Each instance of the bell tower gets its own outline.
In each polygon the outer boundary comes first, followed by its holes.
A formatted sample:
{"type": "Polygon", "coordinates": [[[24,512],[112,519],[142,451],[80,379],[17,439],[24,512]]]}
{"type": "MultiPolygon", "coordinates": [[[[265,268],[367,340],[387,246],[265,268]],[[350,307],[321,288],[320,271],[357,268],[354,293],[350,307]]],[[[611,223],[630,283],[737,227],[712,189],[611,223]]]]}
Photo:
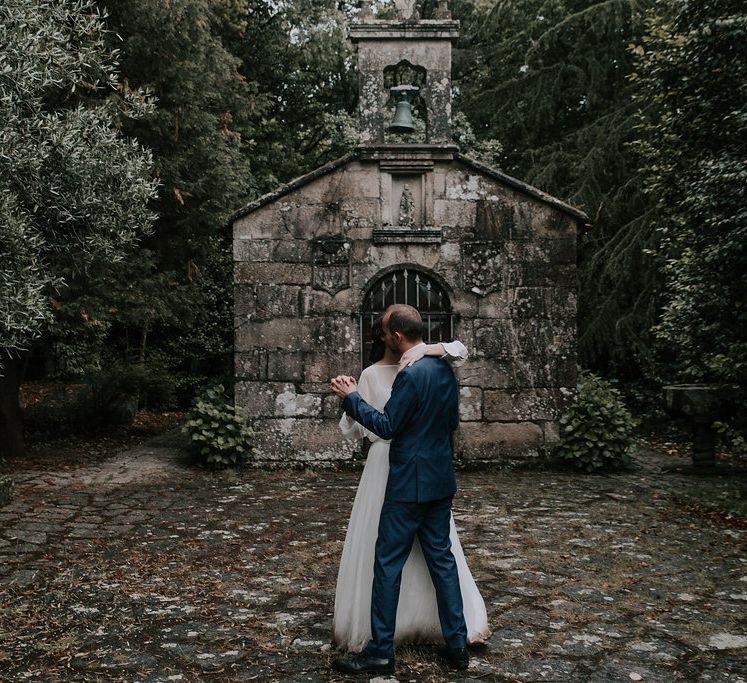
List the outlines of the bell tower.
{"type": "MultiPolygon", "coordinates": [[[[418,98],[425,118],[425,143],[432,145],[446,145],[451,143],[451,75],[452,45],[459,36],[459,22],[452,19],[446,0],[441,1],[432,19],[420,19],[414,0],[395,0],[396,18],[387,20],[379,19],[372,14],[370,0],[363,0],[359,20],[351,25],[350,36],[358,51],[359,89],[359,112],[362,144],[367,145],[380,145],[385,143],[393,112],[388,105],[393,95],[411,95],[418,98]],[[385,75],[398,69],[418,82],[394,82],[393,94],[387,86],[385,75]],[[407,86],[414,90],[402,90],[407,86]]],[[[401,129],[401,109],[398,103],[398,120],[393,130],[401,129]]]]}

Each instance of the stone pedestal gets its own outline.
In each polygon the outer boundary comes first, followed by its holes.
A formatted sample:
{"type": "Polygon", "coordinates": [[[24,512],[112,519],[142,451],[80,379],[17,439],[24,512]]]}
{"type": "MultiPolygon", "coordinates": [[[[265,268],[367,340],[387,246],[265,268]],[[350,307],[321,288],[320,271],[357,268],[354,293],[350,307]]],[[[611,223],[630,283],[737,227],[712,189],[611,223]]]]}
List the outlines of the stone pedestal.
{"type": "Polygon", "coordinates": [[[726,409],[728,397],[728,388],[717,385],[693,384],[665,385],[663,392],[667,410],[674,415],[686,417],[690,421],[693,437],[692,453],[693,465],[697,467],[710,468],[715,467],[715,435],[712,428],[713,422],[723,416],[726,409]]]}
{"type": "Polygon", "coordinates": [[[7,504],[10,500],[12,496],[14,488],[14,481],[11,477],[7,476],[0,476],[0,506],[7,504]]]}

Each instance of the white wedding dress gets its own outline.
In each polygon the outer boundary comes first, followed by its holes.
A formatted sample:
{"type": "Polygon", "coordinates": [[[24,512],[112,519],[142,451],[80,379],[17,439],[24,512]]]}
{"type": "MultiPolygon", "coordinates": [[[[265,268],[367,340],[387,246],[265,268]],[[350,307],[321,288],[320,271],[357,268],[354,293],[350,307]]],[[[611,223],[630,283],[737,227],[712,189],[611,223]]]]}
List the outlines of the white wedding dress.
{"type": "MultiPolygon", "coordinates": [[[[356,439],[366,437],[372,442],[356,494],[348,526],[339,568],[334,606],[333,639],[338,648],[353,652],[361,651],[371,638],[370,618],[374,557],[379,518],[384,498],[389,468],[389,441],[384,441],[344,414],[339,424],[346,438],[356,439]]],[[[443,643],[435,592],[417,537],[403,571],[396,621],[395,642],[443,643]]],[[[469,643],[483,642],[490,636],[485,605],[465,560],[452,515],[450,537],[452,549],[457,565],[469,643]]],[[[369,404],[383,412],[399,366],[374,364],[362,371],[357,390],[369,404]]],[[[466,349],[458,341],[445,345],[449,359],[457,362],[466,356],[466,349]],[[463,356],[459,355],[459,348],[464,349],[463,356]]]]}

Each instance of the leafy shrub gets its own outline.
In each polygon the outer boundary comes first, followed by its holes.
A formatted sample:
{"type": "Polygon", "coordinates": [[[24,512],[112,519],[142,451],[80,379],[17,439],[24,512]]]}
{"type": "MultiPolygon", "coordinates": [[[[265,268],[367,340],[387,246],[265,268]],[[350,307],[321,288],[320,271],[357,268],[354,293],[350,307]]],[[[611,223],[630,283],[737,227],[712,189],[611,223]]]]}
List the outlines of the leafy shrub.
{"type": "Polygon", "coordinates": [[[227,402],[223,386],[219,385],[208,390],[205,395],[197,400],[183,429],[190,435],[192,445],[205,465],[212,468],[220,468],[245,464],[254,450],[251,446],[253,432],[236,408],[227,402]]]}
{"type": "Polygon", "coordinates": [[[562,461],[578,469],[589,472],[616,469],[629,463],[629,451],[632,444],[632,433],[636,423],[622,401],[619,392],[601,378],[588,371],[579,370],[578,389],[576,400],[570,411],[560,418],[561,439],[555,450],[555,456],[562,461]]]}

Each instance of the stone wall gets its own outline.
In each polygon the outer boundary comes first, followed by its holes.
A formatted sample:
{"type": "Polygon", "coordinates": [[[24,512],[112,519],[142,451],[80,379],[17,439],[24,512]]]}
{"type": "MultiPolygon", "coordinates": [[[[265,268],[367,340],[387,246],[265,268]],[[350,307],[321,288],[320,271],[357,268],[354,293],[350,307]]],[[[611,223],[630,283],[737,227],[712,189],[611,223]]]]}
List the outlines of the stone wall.
{"type": "Polygon", "coordinates": [[[455,336],[468,346],[472,357],[458,373],[461,386],[461,425],[457,440],[460,456],[468,461],[530,456],[558,438],[558,416],[568,405],[576,384],[576,305],[575,274],[577,217],[556,201],[457,155],[378,150],[353,156],[299,181],[237,214],[234,221],[236,403],[259,431],[258,458],[281,461],[326,461],[352,459],[361,446],[342,441],[337,424],[340,416],[339,400],[327,389],[330,377],[343,372],[357,375],[361,370],[359,316],[364,290],[384,268],[401,265],[419,268],[443,282],[458,318],[455,336]],[[408,174],[421,167],[424,226],[408,231],[390,223],[393,180],[388,171],[399,160],[408,174]]]}

